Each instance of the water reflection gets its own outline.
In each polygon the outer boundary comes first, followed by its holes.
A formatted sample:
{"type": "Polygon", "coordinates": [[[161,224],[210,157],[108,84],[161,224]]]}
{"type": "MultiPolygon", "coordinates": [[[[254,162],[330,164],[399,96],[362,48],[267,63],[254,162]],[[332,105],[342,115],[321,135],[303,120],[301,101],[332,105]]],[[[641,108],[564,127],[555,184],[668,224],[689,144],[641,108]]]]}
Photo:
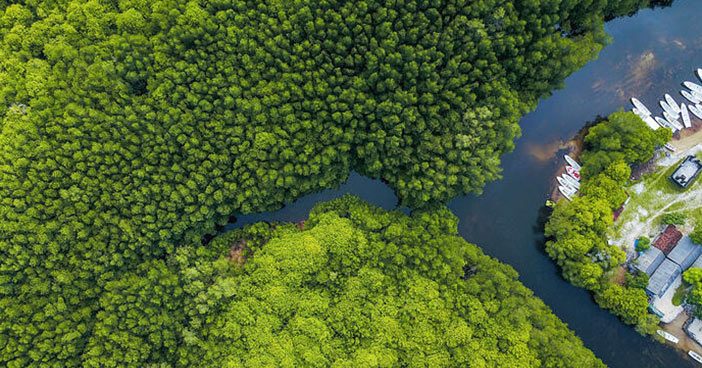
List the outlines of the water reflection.
{"type": "MultiPolygon", "coordinates": [[[[482,196],[456,198],[449,206],[460,219],[459,231],[466,239],[481,246],[485,252],[513,266],[520,274],[520,279],[581,337],[587,346],[610,367],[694,367],[694,363],[684,355],[642,336],[596,305],[586,291],[571,286],[561,278],[554,264],[543,252],[543,237],[539,222],[539,211],[543,204],[550,185],[551,175],[561,163],[557,152],[586,122],[628,106],[628,97],[637,96],[655,113],[658,101],[665,92],[677,97],[681,81],[694,78],[692,73],[696,67],[702,67],[702,29],[698,20],[702,13],[702,0],[678,0],[672,8],[641,11],[633,17],[618,19],[607,24],[607,30],[614,41],[601,52],[599,59],[589,64],[566,80],[564,88],[539,104],[536,111],[524,117],[521,122],[523,134],[514,152],[503,157],[504,178],[487,186],[482,196]]],[[[393,208],[398,201],[391,190],[383,183],[352,174],[347,182],[339,188],[304,197],[279,211],[240,217],[236,226],[263,220],[296,221],[303,219],[316,202],[352,193],[386,209],[393,208]]]]}

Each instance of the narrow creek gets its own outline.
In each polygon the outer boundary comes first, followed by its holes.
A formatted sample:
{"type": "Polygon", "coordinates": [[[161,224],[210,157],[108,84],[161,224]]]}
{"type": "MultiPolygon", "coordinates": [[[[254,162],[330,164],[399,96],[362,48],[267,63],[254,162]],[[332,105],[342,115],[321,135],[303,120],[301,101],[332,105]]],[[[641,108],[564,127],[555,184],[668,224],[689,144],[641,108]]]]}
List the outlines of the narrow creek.
{"type": "MultiPolygon", "coordinates": [[[[555,266],[543,251],[543,237],[538,225],[539,213],[550,187],[553,172],[562,164],[558,150],[562,142],[568,140],[588,121],[599,115],[604,116],[621,108],[629,108],[628,97],[637,96],[651,109],[665,92],[679,99],[680,82],[694,79],[694,69],[702,66],[702,0],[676,0],[670,8],[641,11],[632,17],[621,18],[608,23],[605,28],[613,40],[601,53],[599,58],[591,62],[566,80],[564,87],[541,101],[535,111],[525,116],[521,122],[523,136],[517,141],[515,151],[503,157],[504,179],[487,185],[483,195],[456,198],[448,206],[459,218],[459,233],[468,240],[478,245],[488,254],[514,267],[520,273],[520,280],[548,305],[559,318],[566,322],[595,354],[611,367],[695,367],[695,363],[684,354],[642,336],[597,306],[586,291],[572,286],[561,278],[555,266]]],[[[369,202],[387,209],[395,208],[396,198],[392,191],[380,181],[368,179],[354,173],[340,188],[306,196],[278,211],[243,216],[237,219],[236,227],[259,221],[296,221],[304,218],[315,203],[350,193],[357,195],[369,202]]]]}

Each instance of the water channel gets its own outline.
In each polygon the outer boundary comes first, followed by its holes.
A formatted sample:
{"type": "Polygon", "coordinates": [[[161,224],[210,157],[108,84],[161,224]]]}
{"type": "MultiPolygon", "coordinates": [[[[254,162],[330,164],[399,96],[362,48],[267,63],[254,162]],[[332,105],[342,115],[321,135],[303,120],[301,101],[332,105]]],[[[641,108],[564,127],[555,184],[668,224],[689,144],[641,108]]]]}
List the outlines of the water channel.
{"type": "MultiPolygon", "coordinates": [[[[653,111],[662,95],[668,92],[680,101],[680,83],[685,80],[694,80],[693,71],[702,65],[702,0],[676,0],[671,8],[642,10],[632,17],[620,18],[607,23],[606,30],[613,40],[596,59],[566,79],[564,87],[541,101],[536,110],[521,119],[523,134],[517,142],[515,151],[503,157],[504,179],[487,185],[483,195],[455,198],[448,206],[459,218],[459,233],[468,240],[478,245],[488,254],[514,267],[520,273],[520,280],[548,305],[556,315],[568,324],[592,351],[610,367],[694,367],[695,363],[684,354],[642,336],[596,305],[588,293],[569,284],[561,278],[555,266],[543,251],[543,238],[538,227],[539,213],[551,184],[552,174],[562,162],[557,154],[558,147],[572,136],[588,121],[599,115],[606,115],[621,108],[629,108],[628,97],[637,96],[653,111]]],[[[380,181],[368,179],[352,173],[348,181],[339,188],[306,196],[278,211],[240,217],[235,226],[261,221],[295,221],[304,219],[315,203],[351,193],[385,209],[394,209],[397,201],[392,191],[380,181]]]]}

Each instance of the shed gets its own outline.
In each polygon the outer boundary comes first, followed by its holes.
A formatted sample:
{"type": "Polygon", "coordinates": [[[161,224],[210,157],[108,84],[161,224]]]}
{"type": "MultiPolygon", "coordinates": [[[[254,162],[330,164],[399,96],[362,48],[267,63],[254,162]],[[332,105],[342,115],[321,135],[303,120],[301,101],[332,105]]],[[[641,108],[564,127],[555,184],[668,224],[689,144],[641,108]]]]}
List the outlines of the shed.
{"type": "Polygon", "coordinates": [[[646,273],[650,277],[654,272],[665,259],[666,258],[662,251],[654,247],[650,247],[650,248],[641,254],[637,259],[635,266],[635,268],[642,272],[646,273]]]}
{"type": "Polygon", "coordinates": [[[664,254],[668,255],[677,244],[682,237],[682,233],[673,225],[668,225],[665,229],[653,242],[653,246],[661,250],[664,254]]]}
{"type": "Polygon", "coordinates": [[[662,296],[673,282],[676,277],[680,275],[682,271],[679,265],[667,258],[666,258],[650,277],[649,282],[646,288],[647,293],[652,296],[662,296]]]}
{"type": "Polygon", "coordinates": [[[685,330],[689,336],[702,345],[702,320],[693,317],[692,321],[685,326],[685,330]]]}
{"type": "Polygon", "coordinates": [[[689,236],[685,236],[680,240],[675,248],[668,254],[668,258],[675,262],[680,266],[682,270],[685,270],[691,266],[697,259],[702,253],[702,246],[696,244],[691,240],[689,236]]]}

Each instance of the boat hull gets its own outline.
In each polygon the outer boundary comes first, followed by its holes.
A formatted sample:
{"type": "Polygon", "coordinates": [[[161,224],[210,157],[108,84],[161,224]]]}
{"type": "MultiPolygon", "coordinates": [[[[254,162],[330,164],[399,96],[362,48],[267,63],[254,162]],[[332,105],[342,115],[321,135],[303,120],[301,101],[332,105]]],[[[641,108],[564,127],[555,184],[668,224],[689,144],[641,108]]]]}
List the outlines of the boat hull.
{"type": "Polygon", "coordinates": [[[683,84],[684,86],[692,91],[699,92],[697,93],[702,93],[702,86],[699,85],[695,83],[688,81],[683,82],[683,84]]]}
{"type": "Polygon", "coordinates": [[[699,119],[702,119],[702,109],[699,108],[700,105],[695,105],[697,106],[689,106],[689,111],[699,119]]]}
{"type": "Polygon", "coordinates": [[[575,169],[577,170],[581,170],[581,165],[574,159],[568,155],[564,155],[564,158],[567,163],[575,169]]]}
{"type": "Polygon", "coordinates": [[[688,91],[683,90],[682,92],[681,90],[681,95],[691,103],[695,104],[698,103],[702,102],[702,100],[698,99],[697,96],[694,95],[688,91]]]}
{"type": "Polygon", "coordinates": [[[682,103],[681,108],[681,115],[683,123],[685,128],[691,128],[691,121],[688,109],[686,105],[682,103]]]}
{"type": "Polygon", "coordinates": [[[665,100],[675,113],[679,113],[680,111],[680,107],[670,94],[665,94],[664,96],[665,100]]]}

